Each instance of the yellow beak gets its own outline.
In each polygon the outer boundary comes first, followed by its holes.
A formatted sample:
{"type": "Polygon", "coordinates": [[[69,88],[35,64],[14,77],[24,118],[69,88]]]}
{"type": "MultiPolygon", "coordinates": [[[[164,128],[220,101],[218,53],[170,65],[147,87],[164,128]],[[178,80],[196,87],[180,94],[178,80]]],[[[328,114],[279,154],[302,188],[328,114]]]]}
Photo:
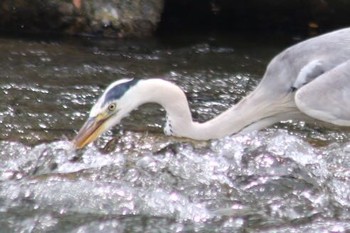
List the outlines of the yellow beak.
{"type": "Polygon", "coordinates": [[[80,149],[84,147],[96,139],[99,135],[103,133],[105,128],[103,123],[108,119],[103,117],[98,116],[96,117],[90,117],[84,124],[81,128],[76,136],[72,141],[74,145],[77,149],[80,149]]]}

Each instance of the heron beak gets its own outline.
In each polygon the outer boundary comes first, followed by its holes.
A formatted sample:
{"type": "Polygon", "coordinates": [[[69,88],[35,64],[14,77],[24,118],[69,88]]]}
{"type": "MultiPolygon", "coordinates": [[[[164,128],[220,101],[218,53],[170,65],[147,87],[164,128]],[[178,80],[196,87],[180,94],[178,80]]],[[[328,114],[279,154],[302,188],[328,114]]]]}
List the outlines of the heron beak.
{"type": "Polygon", "coordinates": [[[84,124],[81,128],[78,133],[72,141],[74,145],[77,149],[80,149],[84,147],[96,139],[99,135],[103,133],[105,129],[104,125],[105,121],[109,118],[101,117],[103,116],[98,116],[96,117],[90,117],[84,124]]]}

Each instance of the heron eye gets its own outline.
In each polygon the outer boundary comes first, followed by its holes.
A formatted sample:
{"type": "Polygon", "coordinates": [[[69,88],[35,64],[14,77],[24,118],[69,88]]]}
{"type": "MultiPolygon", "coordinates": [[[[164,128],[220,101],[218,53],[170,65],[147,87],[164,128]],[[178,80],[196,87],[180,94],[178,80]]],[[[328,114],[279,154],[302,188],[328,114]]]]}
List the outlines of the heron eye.
{"type": "Polygon", "coordinates": [[[111,103],[108,107],[109,112],[110,111],[114,111],[116,108],[116,104],[115,103],[111,103]]]}

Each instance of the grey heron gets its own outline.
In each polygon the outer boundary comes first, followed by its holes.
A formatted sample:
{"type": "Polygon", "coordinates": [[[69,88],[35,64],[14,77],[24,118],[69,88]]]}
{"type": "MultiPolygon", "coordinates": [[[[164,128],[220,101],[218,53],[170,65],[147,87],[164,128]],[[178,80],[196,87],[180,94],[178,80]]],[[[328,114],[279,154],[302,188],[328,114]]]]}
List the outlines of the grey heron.
{"type": "Polygon", "coordinates": [[[219,138],[237,133],[258,130],[284,120],[303,120],[314,119],[340,126],[350,126],[350,27],[322,35],[306,40],[290,47],[280,53],[271,60],[261,81],[254,91],[233,106],[207,122],[201,123],[193,121],[186,96],[179,86],[161,79],[146,79],[142,80],[130,79],[124,79],[116,81],[109,86],[91,109],[89,117],[76,136],[73,141],[76,148],[81,148],[93,141],[104,132],[117,124],[133,110],[143,104],[150,102],[159,104],[165,109],[167,116],[164,130],[165,134],[180,137],[185,137],[197,140],[206,140],[219,138]]]}

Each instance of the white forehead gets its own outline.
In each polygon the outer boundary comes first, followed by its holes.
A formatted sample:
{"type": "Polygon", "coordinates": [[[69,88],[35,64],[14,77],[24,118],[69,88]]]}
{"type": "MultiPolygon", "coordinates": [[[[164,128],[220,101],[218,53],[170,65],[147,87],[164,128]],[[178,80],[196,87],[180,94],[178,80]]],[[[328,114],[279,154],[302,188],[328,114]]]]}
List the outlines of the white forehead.
{"type": "Polygon", "coordinates": [[[129,82],[134,79],[131,78],[129,79],[121,79],[114,82],[110,84],[99,98],[92,108],[89,115],[91,116],[89,117],[93,117],[100,113],[103,107],[103,103],[105,102],[106,95],[112,88],[121,84],[129,82]]]}

